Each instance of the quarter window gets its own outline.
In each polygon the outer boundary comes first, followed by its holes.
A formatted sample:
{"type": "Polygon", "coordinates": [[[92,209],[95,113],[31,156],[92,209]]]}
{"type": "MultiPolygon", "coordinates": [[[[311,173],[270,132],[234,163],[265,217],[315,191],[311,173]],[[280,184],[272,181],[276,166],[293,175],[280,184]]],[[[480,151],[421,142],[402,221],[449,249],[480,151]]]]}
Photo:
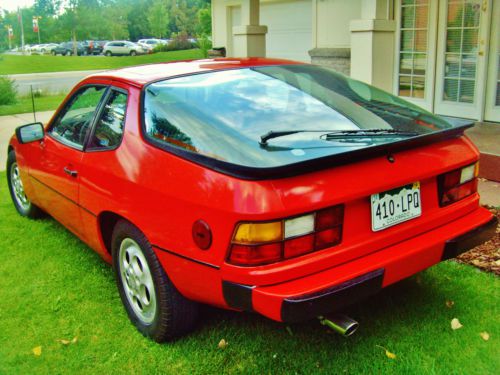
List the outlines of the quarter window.
{"type": "Polygon", "coordinates": [[[52,127],[49,132],[56,139],[72,147],[82,150],[86,135],[92,123],[95,113],[106,87],[102,86],[91,86],[83,89],[76,93],[70,100],[52,127]]]}
{"type": "Polygon", "coordinates": [[[110,95],[105,105],[101,116],[96,125],[89,147],[93,149],[105,149],[117,147],[121,141],[124,126],[127,101],[127,95],[122,92],[112,90],[110,95]]]}

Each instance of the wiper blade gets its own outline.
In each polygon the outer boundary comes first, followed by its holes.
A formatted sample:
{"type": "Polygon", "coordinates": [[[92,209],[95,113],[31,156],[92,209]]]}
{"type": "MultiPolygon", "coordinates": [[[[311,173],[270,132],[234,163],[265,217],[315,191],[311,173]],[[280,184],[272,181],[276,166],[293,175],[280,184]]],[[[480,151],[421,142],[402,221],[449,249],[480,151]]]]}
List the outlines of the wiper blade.
{"type": "Polygon", "coordinates": [[[420,134],[416,132],[402,131],[395,129],[358,129],[354,130],[341,130],[328,133],[324,134],[322,137],[327,140],[334,139],[349,137],[381,136],[391,135],[402,136],[416,136],[420,134]]]}
{"type": "Polygon", "coordinates": [[[400,131],[396,129],[366,129],[344,130],[339,130],[329,131],[324,129],[322,130],[307,130],[303,129],[301,130],[277,131],[270,131],[266,134],[262,135],[259,144],[263,147],[267,146],[267,141],[271,139],[294,134],[304,132],[318,132],[325,133],[320,137],[324,137],[326,140],[338,138],[342,138],[346,136],[368,136],[366,135],[375,136],[379,135],[382,136],[386,135],[415,136],[420,134],[415,132],[410,132],[400,131]]]}

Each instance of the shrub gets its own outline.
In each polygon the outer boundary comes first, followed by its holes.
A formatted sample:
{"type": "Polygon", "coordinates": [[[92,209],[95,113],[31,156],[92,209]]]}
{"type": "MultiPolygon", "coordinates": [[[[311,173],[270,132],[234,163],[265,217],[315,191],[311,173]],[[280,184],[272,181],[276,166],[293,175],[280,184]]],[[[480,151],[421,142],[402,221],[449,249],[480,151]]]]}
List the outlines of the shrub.
{"type": "Polygon", "coordinates": [[[156,52],[163,52],[192,49],[196,47],[196,45],[190,41],[186,32],[181,32],[177,34],[173,32],[170,42],[166,45],[160,45],[155,47],[153,51],[156,52]]]}
{"type": "Polygon", "coordinates": [[[201,51],[204,57],[207,58],[208,56],[208,52],[212,47],[212,43],[209,38],[205,35],[202,35],[198,37],[197,41],[197,45],[198,47],[201,51]]]}
{"type": "Polygon", "coordinates": [[[0,77],[0,105],[3,105],[12,104],[16,102],[16,89],[15,84],[13,80],[7,77],[0,77]]]}

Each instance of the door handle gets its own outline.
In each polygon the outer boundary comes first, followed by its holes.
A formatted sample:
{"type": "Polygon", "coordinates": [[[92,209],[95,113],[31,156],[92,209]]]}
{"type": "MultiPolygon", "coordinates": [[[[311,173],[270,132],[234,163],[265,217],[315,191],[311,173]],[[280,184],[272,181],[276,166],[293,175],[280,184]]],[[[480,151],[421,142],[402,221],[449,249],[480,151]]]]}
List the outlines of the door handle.
{"type": "Polygon", "coordinates": [[[72,170],[67,167],[64,167],[64,172],[70,176],[73,177],[77,177],[78,173],[76,170],[72,170]]]}

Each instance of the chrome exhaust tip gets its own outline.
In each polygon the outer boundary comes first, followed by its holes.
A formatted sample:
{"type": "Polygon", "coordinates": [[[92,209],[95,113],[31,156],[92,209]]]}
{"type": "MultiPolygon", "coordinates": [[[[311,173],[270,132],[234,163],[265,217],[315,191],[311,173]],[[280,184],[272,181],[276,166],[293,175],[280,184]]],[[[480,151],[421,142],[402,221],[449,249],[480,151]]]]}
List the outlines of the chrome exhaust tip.
{"type": "Polygon", "coordinates": [[[320,316],[319,319],[321,324],[327,326],[336,332],[346,337],[353,335],[359,327],[359,323],[353,319],[343,314],[335,314],[331,315],[327,318],[320,316]]]}

